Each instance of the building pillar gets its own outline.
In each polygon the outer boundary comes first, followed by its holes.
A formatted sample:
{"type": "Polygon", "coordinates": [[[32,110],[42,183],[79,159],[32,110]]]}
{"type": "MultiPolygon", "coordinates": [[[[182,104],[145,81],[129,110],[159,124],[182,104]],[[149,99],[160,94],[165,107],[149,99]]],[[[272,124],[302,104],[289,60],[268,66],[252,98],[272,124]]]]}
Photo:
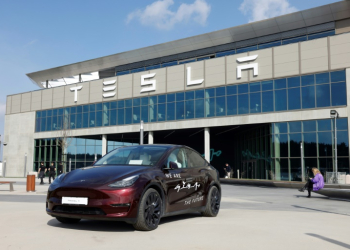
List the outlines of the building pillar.
{"type": "Polygon", "coordinates": [[[102,136],[102,156],[104,156],[107,152],[107,136],[108,135],[104,134],[102,136]]]}
{"type": "MultiPolygon", "coordinates": [[[[348,138],[350,138],[350,124],[349,120],[350,114],[350,108],[349,103],[350,105],[350,89],[349,87],[345,88],[347,89],[347,110],[348,126],[348,138]]],[[[347,84],[350,84],[350,68],[347,68],[346,71],[346,86],[350,86],[347,84]]],[[[349,158],[349,167],[350,165],[350,156],[349,158]]],[[[349,156],[350,154],[350,146],[349,148],[349,156]]]]}
{"type": "Polygon", "coordinates": [[[149,131],[148,134],[148,144],[154,144],[154,136],[153,131],[149,131]]]}
{"type": "Polygon", "coordinates": [[[209,163],[210,161],[210,128],[205,128],[204,131],[204,148],[205,158],[209,163]]]}

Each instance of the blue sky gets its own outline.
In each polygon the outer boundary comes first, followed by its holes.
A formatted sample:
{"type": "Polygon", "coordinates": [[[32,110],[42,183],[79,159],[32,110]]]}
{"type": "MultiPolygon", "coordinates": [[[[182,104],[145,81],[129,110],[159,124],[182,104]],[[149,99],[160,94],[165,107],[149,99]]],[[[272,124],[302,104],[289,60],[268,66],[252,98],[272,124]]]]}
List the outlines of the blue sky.
{"type": "Polygon", "coordinates": [[[0,92],[0,135],[4,134],[4,115],[7,95],[30,91],[38,89],[25,74],[33,72],[139,48],[222,29],[292,12],[311,8],[335,2],[336,0],[229,0],[141,0],[126,1],[108,0],[63,0],[59,1],[35,0],[0,1],[0,71],[1,75],[0,92]]]}

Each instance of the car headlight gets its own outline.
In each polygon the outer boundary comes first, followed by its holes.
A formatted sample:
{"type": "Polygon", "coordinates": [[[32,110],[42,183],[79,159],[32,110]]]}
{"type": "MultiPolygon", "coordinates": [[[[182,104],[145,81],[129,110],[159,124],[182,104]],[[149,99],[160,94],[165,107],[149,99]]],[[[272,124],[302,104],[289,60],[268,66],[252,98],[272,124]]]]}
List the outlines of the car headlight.
{"type": "Polygon", "coordinates": [[[108,185],[109,187],[118,188],[128,187],[134,184],[135,182],[139,177],[139,175],[134,175],[136,176],[132,176],[116,182],[108,185]]]}

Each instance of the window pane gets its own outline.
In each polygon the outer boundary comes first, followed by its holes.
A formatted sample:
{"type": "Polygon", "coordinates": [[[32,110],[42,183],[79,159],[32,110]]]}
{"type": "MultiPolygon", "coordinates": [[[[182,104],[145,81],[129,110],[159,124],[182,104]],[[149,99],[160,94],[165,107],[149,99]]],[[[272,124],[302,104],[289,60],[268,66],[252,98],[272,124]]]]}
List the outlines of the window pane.
{"type": "Polygon", "coordinates": [[[131,108],[132,106],[132,99],[127,99],[129,100],[125,100],[125,107],[127,108],[131,108]]]}
{"type": "Polygon", "coordinates": [[[299,132],[303,131],[301,129],[301,122],[289,122],[289,132],[292,133],[299,132]]]}
{"type": "Polygon", "coordinates": [[[220,57],[224,56],[231,55],[235,54],[237,52],[234,50],[230,50],[232,51],[228,51],[217,53],[216,52],[216,57],[220,57]]]}
{"type": "Polygon", "coordinates": [[[102,109],[102,103],[97,103],[96,106],[96,111],[101,111],[102,109]]]}
{"type": "Polygon", "coordinates": [[[288,89],[288,110],[300,109],[301,108],[300,97],[300,88],[290,88],[292,89],[288,89]]]}
{"type": "Polygon", "coordinates": [[[262,90],[263,91],[269,90],[273,90],[273,82],[272,80],[270,81],[265,81],[261,82],[262,90]]]}
{"type": "Polygon", "coordinates": [[[316,88],[316,99],[317,107],[326,107],[330,106],[330,85],[328,84],[324,84],[322,85],[317,85],[316,88]]]}
{"type": "Polygon", "coordinates": [[[95,112],[90,112],[89,115],[89,127],[95,127],[96,123],[95,112]]]}
{"type": "Polygon", "coordinates": [[[237,53],[241,53],[249,51],[257,50],[257,45],[254,46],[246,47],[238,49],[236,49],[237,53]]]}
{"type": "Polygon", "coordinates": [[[340,71],[331,72],[331,80],[332,84],[334,82],[346,81],[346,77],[345,72],[344,70],[340,71]]]}
{"type": "Polygon", "coordinates": [[[287,110],[287,98],[286,89],[281,89],[283,90],[276,90],[275,93],[275,111],[278,111],[287,110]]]}
{"type": "Polygon", "coordinates": [[[235,95],[231,96],[227,96],[227,115],[236,115],[237,113],[237,96],[235,95]]]}
{"type": "Polygon", "coordinates": [[[332,157],[332,132],[319,132],[318,135],[318,148],[319,156],[332,157]]]}
{"type": "MultiPolygon", "coordinates": [[[[346,118],[338,118],[337,121],[337,130],[348,130],[348,121],[347,123],[348,119],[346,118]]],[[[334,121],[334,119],[331,120],[334,121]]]]}
{"type": "Polygon", "coordinates": [[[301,138],[301,133],[295,133],[293,134],[289,134],[290,153],[290,157],[300,157],[300,142],[302,141],[301,138]]]}
{"type": "Polygon", "coordinates": [[[215,98],[206,98],[205,101],[205,111],[206,117],[211,117],[215,116],[215,98]]]}
{"type": "Polygon", "coordinates": [[[286,80],[285,78],[283,79],[278,79],[274,81],[274,88],[277,89],[281,89],[286,88],[286,80]]]}
{"type": "Polygon", "coordinates": [[[238,93],[240,94],[244,93],[248,93],[248,84],[240,84],[242,85],[238,85],[238,93]]]}
{"type": "Polygon", "coordinates": [[[140,102],[140,98],[134,98],[133,101],[133,106],[135,107],[136,106],[140,106],[141,100],[140,102]]]}
{"type": "Polygon", "coordinates": [[[166,113],[166,108],[165,104],[158,104],[158,121],[165,121],[166,113]]]}
{"type": "Polygon", "coordinates": [[[187,100],[185,103],[185,112],[186,116],[185,119],[193,119],[194,117],[194,101],[192,100],[187,100]]]}
{"type": "Polygon", "coordinates": [[[222,96],[226,95],[226,91],[225,87],[219,87],[217,88],[216,89],[216,96],[222,96]]]}
{"type": "Polygon", "coordinates": [[[180,93],[176,93],[176,101],[183,101],[184,99],[184,93],[182,92],[180,93]]]}
{"type": "Polygon", "coordinates": [[[331,131],[332,129],[331,124],[331,120],[329,119],[325,120],[318,120],[317,123],[318,127],[318,131],[331,131]]]}
{"type": "Polygon", "coordinates": [[[301,77],[302,81],[302,86],[314,85],[315,82],[314,77],[315,79],[314,75],[305,75],[307,76],[303,76],[301,77]]]}
{"type": "Polygon", "coordinates": [[[204,98],[204,90],[196,90],[195,93],[195,98],[198,99],[204,98]]]}
{"type": "Polygon", "coordinates": [[[147,123],[148,121],[148,106],[141,106],[141,120],[143,120],[143,122],[147,123]]]}
{"type": "Polygon", "coordinates": [[[257,45],[259,46],[259,49],[261,49],[273,47],[279,46],[281,45],[281,41],[274,41],[276,42],[265,43],[257,45]]]}
{"type": "Polygon", "coordinates": [[[83,113],[83,128],[85,128],[89,127],[89,113],[83,113]]]}
{"type": "Polygon", "coordinates": [[[331,90],[332,106],[334,106],[347,105],[346,94],[346,86],[345,82],[338,82],[340,83],[335,83],[331,84],[331,90]]]}
{"type": "Polygon", "coordinates": [[[338,156],[348,156],[349,154],[349,147],[348,136],[348,132],[346,131],[337,131],[337,150],[338,156]]]}
{"type": "Polygon", "coordinates": [[[315,120],[311,120],[309,121],[303,121],[303,132],[309,132],[316,131],[316,122],[315,120]]]}
{"type": "Polygon", "coordinates": [[[133,123],[140,123],[140,107],[134,107],[133,110],[133,120],[132,118],[133,123]]]}
{"type": "Polygon", "coordinates": [[[338,172],[345,172],[349,173],[349,162],[348,157],[344,158],[338,158],[338,172]]]}
{"type": "MultiPolygon", "coordinates": [[[[168,122],[170,120],[175,120],[175,103],[167,103],[167,118],[168,122]]],[[[181,102],[182,104],[184,103],[182,102],[181,102]]]]}
{"type": "Polygon", "coordinates": [[[238,113],[241,114],[245,114],[249,113],[249,98],[248,94],[244,94],[242,95],[238,95],[238,113]]]}
{"type": "Polygon", "coordinates": [[[110,102],[110,107],[108,108],[113,109],[117,109],[117,102],[116,101],[114,102],[110,102]]]}
{"type": "Polygon", "coordinates": [[[167,94],[167,100],[168,104],[170,102],[175,102],[175,94],[167,94]]]}
{"type": "Polygon", "coordinates": [[[211,97],[215,97],[215,89],[213,88],[209,89],[206,89],[205,92],[205,97],[207,98],[211,97]]]}
{"type": "Polygon", "coordinates": [[[275,123],[275,126],[274,131],[276,134],[283,133],[288,133],[288,126],[286,125],[289,125],[285,122],[286,123],[275,123]]]}
{"type": "Polygon", "coordinates": [[[290,159],[291,178],[291,181],[302,181],[301,170],[301,159],[299,158],[292,158],[294,159],[290,159]]]}
{"type": "Polygon", "coordinates": [[[157,104],[157,96],[152,96],[150,97],[149,98],[149,103],[150,105],[155,104],[157,104]]]}
{"type": "Polygon", "coordinates": [[[274,111],[273,98],[273,91],[268,91],[266,92],[262,92],[262,112],[272,112],[274,111]]]}
{"type": "Polygon", "coordinates": [[[117,115],[118,117],[117,121],[118,125],[123,125],[124,123],[124,118],[125,114],[124,109],[118,109],[117,115]]]}
{"type": "Polygon", "coordinates": [[[298,76],[296,77],[292,77],[287,79],[288,83],[288,88],[295,87],[299,87],[300,85],[300,77],[298,76]]]}
{"type": "Polygon", "coordinates": [[[155,104],[151,105],[149,105],[149,121],[152,122],[156,122],[157,120],[157,105],[155,104]]]}
{"type": "Polygon", "coordinates": [[[305,133],[303,134],[304,140],[304,156],[306,157],[313,156],[317,156],[316,138],[316,134],[315,132],[313,133],[305,133]]]}
{"type": "Polygon", "coordinates": [[[158,103],[165,103],[166,101],[166,96],[164,95],[159,95],[158,98],[158,103]]]}
{"type": "Polygon", "coordinates": [[[275,157],[288,157],[288,134],[276,134],[275,137],[274,145],[275,151],[275,157]]]}
{"type": "Polygon", "coordinates": [[[250,92],[256,92],[261,91],[261,89],[260,82],[255,82],[257,83],[251,83],[249,84],[250,92]]]}
{"type": "Polygon", "coordinates": [[[189,92],[185,92],[185,99],[188,100],[193,100],[194,98],[194,91],[187,91],[189,92]]]}
{"type": "Polygon", "coordinates": [[[216,100],[216,116],[225,116],[226,114],[226,107],[225,102],[225,98],[224,96],[222,97],[217,97],[216,100]]]}
{"type": "Polygon", "coordinates": [[[306,87],[303,87],[302,90],[302,107],[303,109],[310,108],[314,108],[315,106],[315,90],[314,86],[310,86],[306,87]]]}
{"type": "MultiPolygon", "coordinates": [[[[116,109],[112,109],[114,110],[105,111],[108,112],[109,116],[109,125],[112,126],[117,125],[117,111],[116,109]]],[[[107,126],[107,122],[108,122],[106,118],[107,117],[102,118],[104,119],[104,126],[107,126]]]]}
{"type": "Polygon", "coordinates": [[[148,105],[148,97],[144,97],[142,98],[141,99],[141,105],[148,105]]]}
{"type": "Polygon", "coordinates": [[[124,100],[120,100],[122,101],[118,101],[118,108],[124,108],[124,100]]]}
{"type": "MultiPolygon", "coordinates": [[[[101,127],[102,125],[102,111],[97,111],[96,114],[96,125],[97,127],[101,127]]],[[[107,121],[108,123],[108,118],[107,121]]]]}
{"type": "Polygon", "coordinates": [[[195,101],[195,116],[196,118],[200,118],[204,117],[204,99],[198,99],[196,100],[195,101]]]}
{"type": "Polygon", "coordinates": [[[78,113],[77,115],[76,113],[76,128],[79,129],[77,128],[82,128],[83,122],[82,113],[78,113]]]}
{"type": "Polygon", "coordinates": [[[329,72],[325,73],[323,73],[317,74],[315,75],[316,79],[316,84],[318,84],[329,83],[330,81],[329,76],[329,72]]]}
{"type": "Polygon", "coordinates": [[[132,122],[133,117],[132,114],[132,108],[127,108],[123,109],[125,110],[125,124],[131,124],[132,122]]]}
{"type": "Polygon", "coordinates": [[[256,93],[251,93],[250,96],[250,113],[260,113],[261,111],[261,98],[260,94],[262,93],[258,92],[256,93]]]}
{"type": "Polygon", "coordinates": [[[237,86],[235,85],[230,85],[232,86],[227,86],[227,95],[230,95],[237,94],[237,86]]]}
{"type": "Polygon", "coordinates": [[[305,36],[301,36],[299,37],[288,39],[286,39],[282,40],[282,43],[283,45],[288,44],[295,43],[303,41],[306,41],[307,39],[307,37],[305,36]]]}

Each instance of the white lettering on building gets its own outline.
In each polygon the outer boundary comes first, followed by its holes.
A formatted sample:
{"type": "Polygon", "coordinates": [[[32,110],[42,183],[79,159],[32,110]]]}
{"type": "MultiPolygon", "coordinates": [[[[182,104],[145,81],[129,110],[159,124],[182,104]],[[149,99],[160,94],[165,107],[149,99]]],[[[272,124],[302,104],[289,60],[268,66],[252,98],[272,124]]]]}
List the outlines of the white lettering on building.
{"type": "Polygon", "coordinates": [[[197,85],[203,83],[204,79],[192,80],[191,79],[191,67],[187,67],[187,86],[193,85],[197,85]]]}
{"type": "Polygon", "coordinates": [[[108,86],[110,85],[114,85],[116,81],[117,80],[108,80],[110,81],[105,81],[104,80],[103,85],[108,87],[103,87],[103,91],[109,93],[103,93],[103,96],[104,98],[113,97],[115,96],[116,92],[115,93],[116,86],[108,86]]]}
{"type": "Polygon", "coordinates": [[[83,86],[79,86],[75,87],[71,87],[70,90],[75,92],[74,95],[74,102],[77,102],[77,91],[82,89],[83,86]]]}
{"type": "Polygon", "coordinates": [[[156,74],[157,73],[150,73],[152,74],[141,75],[141,86],[151,85],[150,87],[142,88],[140,92],[141,93],[145,92],[154,91],[156,90],[156,81],[155,79],[151,80],[145,81],[145,79],[153,78],[156,74]]]}
{"type": "MultiPolygon", "coordinates": [[[[253,75],[256,76],[258,75],[258,63],[253,63],[251,64],[241,65],[237,66],[237,78],[241,78],[242,76],[242,70],[249,69],[253,69],[253,75]]],[[[259,56],[257,55],[253,55],[255,56],[249,56],[245,57],[237,58],[237,61],[240,63],[244,62],[253,61],[259,56]]]]}

